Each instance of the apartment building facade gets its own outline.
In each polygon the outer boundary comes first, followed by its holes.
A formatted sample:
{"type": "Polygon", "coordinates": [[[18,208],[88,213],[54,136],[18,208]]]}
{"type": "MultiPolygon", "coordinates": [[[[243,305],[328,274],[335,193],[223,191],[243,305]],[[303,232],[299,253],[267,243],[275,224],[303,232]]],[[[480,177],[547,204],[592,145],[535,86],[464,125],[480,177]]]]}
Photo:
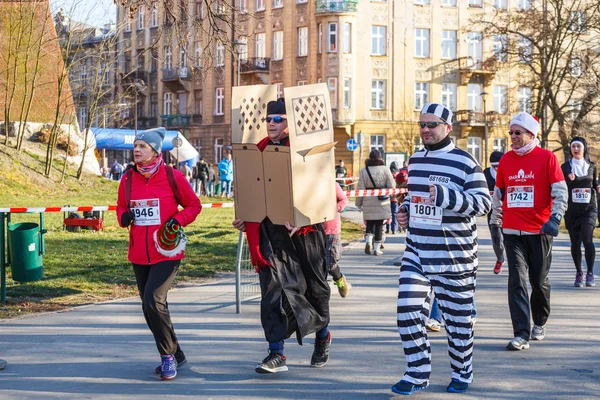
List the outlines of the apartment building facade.
{"type": "MultiPolygon", "coordinates": [[[[370,150],[377,149],[387,156],[407,157],[421,146],[417,124],[419,111],[426,102],[441,102],[456,112],[452,138],[458,146],[467,150],[485,166],[487,154],[494,150],[506,151],[508,147],[507,126],[513,113],[531,110],[532,89],[521,85],[504,52],[507,38],[500,35],[488,37],[473,27],[478,14],[494,12],[498,9],[515,10],[532,6],[527,0],[424,0],[402,1],[328,0],[236,0],[234,5],[219,12],[232,12],[236,31],[229,52],[221,42],[212,43],[212,65],[207,69],[204,54],[207,39],[194,33],[194,21],[188,21],[189,39],[184,45],[170,37],[164,11],[159,8],[136,10],[131,19],[123,7],[118,10],[118,24],[127,26],[120,33],[119,71],[122,89],[137,79],[147,82],[147,90],[140,95],[137,110],[138,129],[160,126],[180,130],[209,162],[218,162],[230,140],[230,117],[231,87],[235,85],[276,84],[281,96],[285,87],[323,82],[329,86],[335,129],[336,159],[344,159],[351,173],[356,174],[370,150]],[[348,151],[345,145],[349,138],[364,137],[363,150],[348,151]],[[238,57],[240,74],[236,74],[238,57]]],[[[189,18],[202,21],[206,13],[204,1],[182,1],[189,18]]],[[[524,43],[524,58],[527,54],[530,44],[524,43]]]]}

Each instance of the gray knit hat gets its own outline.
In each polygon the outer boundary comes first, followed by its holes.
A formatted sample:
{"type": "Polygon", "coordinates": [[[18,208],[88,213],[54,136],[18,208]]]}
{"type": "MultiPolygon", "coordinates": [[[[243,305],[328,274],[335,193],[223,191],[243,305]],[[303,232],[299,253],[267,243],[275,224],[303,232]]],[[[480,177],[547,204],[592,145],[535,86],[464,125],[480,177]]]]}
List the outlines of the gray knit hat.
{"type": "Polygon", "coordinates": [[[162,151],[162,146],[164,139],[166,131],[163,127],[158,127],[160,128],[155,128],[143,131],[139,131],[135,137],[135,140],[142,140],[149,144],[156,153],[160,154],[162,151]]]}

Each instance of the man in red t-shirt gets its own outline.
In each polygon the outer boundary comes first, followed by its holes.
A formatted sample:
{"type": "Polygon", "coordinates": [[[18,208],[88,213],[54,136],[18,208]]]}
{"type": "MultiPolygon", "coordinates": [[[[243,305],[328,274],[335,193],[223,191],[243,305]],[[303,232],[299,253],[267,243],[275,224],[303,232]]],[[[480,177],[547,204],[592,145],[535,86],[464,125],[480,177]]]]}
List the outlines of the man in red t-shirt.
{"type": "Polygon", "coordinates": [[[546,330],[545,326],[550,312],[550,285],[548,274],[551,265],[553,237],[557,236],[561,220],[567,208],[568,193],[566,184],[556,156],[550,151],[541,148],[535,143],[540,126],[536,118],[525,112],[515,115],[510,126],[511,150],[501,158],[498,168],[490,224],[502,227],[509,269],[508,291],[509,305],[515,338],[506,345],[508,350],[520,350],[529,348],[529,339],[543,340],[546,330]],[[527,282],[528,275],[532,289],[531,302],[528,298],[527,282]],[[534,328],[530,330],[530,316],[534,322],[534,328]]]}

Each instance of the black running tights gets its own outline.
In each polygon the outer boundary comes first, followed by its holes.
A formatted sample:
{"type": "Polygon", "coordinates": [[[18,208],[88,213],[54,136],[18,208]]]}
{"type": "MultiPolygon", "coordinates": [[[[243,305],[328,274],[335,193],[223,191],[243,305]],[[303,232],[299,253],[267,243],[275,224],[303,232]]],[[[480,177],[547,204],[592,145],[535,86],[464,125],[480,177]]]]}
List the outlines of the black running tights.
{"type": "Polygon", "coordinates": [[[593,232],[595,227],[591,224],[582,224],[568,230],[571,242],[571,253],[577,272],[582,272],[581,263],[582,259],[581,245],[583,241],[585,252],[585,256],[588,272],[593,272],[593,268],[595,260],[595,247],[593,241],[593,232]]]}

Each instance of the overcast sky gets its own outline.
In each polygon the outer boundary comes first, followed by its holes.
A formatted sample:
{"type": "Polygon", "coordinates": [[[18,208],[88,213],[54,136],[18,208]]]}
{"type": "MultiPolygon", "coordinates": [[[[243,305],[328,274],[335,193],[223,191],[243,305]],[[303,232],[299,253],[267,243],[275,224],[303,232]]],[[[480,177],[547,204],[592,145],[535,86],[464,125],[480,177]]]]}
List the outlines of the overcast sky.
{"type": "Polygon", "coordinates": [[[116,7],[113,0],[50,0],[52,12],[55,13],[61,8],[74,20],[101,27],[106,23],[111,22],[115,22],[116,18],[116,7]]]}

